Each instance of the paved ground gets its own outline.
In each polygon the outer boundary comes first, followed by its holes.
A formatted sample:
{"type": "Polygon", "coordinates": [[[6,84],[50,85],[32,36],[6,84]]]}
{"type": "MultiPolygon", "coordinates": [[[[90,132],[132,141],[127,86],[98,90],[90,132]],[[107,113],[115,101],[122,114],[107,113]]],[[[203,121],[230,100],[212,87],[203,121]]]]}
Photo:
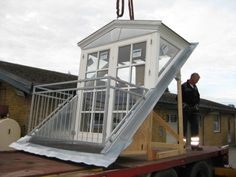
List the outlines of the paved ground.
{"type": "Polygon", "coordinates": [[[236,147],[230,147],[229,152],[229,164],[234,168],[236,168],[236,147]]]}

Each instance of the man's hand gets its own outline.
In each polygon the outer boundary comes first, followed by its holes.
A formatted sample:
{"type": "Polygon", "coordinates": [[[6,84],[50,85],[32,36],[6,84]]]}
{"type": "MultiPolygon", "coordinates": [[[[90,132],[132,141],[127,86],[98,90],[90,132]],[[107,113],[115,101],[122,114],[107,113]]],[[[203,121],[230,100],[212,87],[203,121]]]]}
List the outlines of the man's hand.
{"type": "Polygon", "coordinates": [[[197,103],[194,107],[194,109],[198,111],[199,109],[199,105],[197,103]]]}

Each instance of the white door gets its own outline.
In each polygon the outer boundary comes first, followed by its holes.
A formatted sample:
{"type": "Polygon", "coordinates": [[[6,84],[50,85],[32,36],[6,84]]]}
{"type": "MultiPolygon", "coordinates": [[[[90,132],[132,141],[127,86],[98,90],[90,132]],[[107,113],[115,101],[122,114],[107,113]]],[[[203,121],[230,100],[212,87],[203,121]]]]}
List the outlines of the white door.
{"type": "Polygon", "coordinates": [[[97,88],[100,86],[104,86],[105,84],[103,79],[97,80],[92,80],[94,79],[106,76],[108,75],[109,64],[110,58],[110,49],[106,49],[98,51],[92,52],[87,54],[86,59],[86,69],[84,74],[86,82],[84,82],[84,87],[87,89],[82,90],[81,97],[82,98],[81,106],[79,116],[79,132],[76,139],[83,141],[101,143],[103,137],[102,135],[104,127],[103,128],[104,120],[104,114],[105,108],[104,110],[106,95],[106,88],[97,88]]]}

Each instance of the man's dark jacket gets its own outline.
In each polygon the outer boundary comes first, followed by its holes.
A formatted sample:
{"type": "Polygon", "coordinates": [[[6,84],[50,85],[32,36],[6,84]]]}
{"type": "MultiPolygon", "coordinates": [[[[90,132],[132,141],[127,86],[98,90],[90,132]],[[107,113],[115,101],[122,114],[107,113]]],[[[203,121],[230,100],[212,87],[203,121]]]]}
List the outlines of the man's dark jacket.
{"type": "Polygon", "coordinates": [[[192,87],[188,82],[188,81],[182,84],[182,95],[183,103],[187,104],[188,106],[193,107],[199,104],[200,100],[200,94],[199,94],[197,86],[195,85],[192,87]]]}

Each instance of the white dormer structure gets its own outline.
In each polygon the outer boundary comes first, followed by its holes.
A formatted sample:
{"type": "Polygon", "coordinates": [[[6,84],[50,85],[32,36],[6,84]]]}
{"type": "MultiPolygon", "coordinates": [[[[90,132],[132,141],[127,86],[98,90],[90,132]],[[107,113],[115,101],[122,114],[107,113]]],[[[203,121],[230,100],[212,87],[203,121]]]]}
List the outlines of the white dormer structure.
{"type": "MultiPolygon", "coordinates": [[[[178,58],[181,54],[190,44],[160,21],[138,20],[133,21],[127,20],[114,20],[78,43],[78,44],[81,49],[81,54],[79,80],[99,78],[100,77],[111,76],[120,79],[129,83],[149,89],[155,87],[158,79],[164,69],[174,58],[178,58]]],[[[109,137],[112,130],[113,124],[119,117],[126,114],[129,109],[125,107],[121,108],[123,110],[115,111],[115,105],[113,104],[108,109],[107,131],[106,135],[109,137]]],[[[95,111],[95,115],[88,121],[97,121],[95,116],[99,114],[99,111],[95,111]]],[[[129,86],[123,89],[131,90],[133,86],[129,86]]],[[[95,81],[89,86],[96,86],[95,81]]],[[[126,106],[128,103],[128,99],[126,103],[121,103],[126,106]]],[[[115,100],[110,100],[110,103],[114,103],[115,100]]],[[[113,92],[110,93],[113,97],[115,97],[113,92]]],[[[113,81],[112,86],[116,86],[113,81]]],[[[81,119],[84,116],[80,116],[81,119]]]]}
{"type": "Polygon", "coordinates": [[[114,20],[86,38],[78,43],[78,44],[81,49],[81,54],[79,78],[82,79],[97,77],[108,75],[131,83],[136,85],[143,86],[148,89],[154,87],[157,81],[158,77],[162,71],[165,65],[175,57],[176,57],[190,44],[185,40],[165,25],[160,21],[142,20],[136,20],[132,21],[128,20],[114,20]]]}
{"type": "Polygon", "coordinates": [[[114,20],[78,43],[81,50],[79,77],[78,81],[42,85],[34,87],[34,93],[32,103],[29,126],[29,134],[12,145],[14,148],[38,154],[76,162],[81,162],[101,166],[107,166],[114,162],[119,155],[132,141],[133,136],[156,104],[170,83],[179,71],[196,46],[197,44],[188,42],[165,25],[161,21],[145,20],[114,20]]]}

